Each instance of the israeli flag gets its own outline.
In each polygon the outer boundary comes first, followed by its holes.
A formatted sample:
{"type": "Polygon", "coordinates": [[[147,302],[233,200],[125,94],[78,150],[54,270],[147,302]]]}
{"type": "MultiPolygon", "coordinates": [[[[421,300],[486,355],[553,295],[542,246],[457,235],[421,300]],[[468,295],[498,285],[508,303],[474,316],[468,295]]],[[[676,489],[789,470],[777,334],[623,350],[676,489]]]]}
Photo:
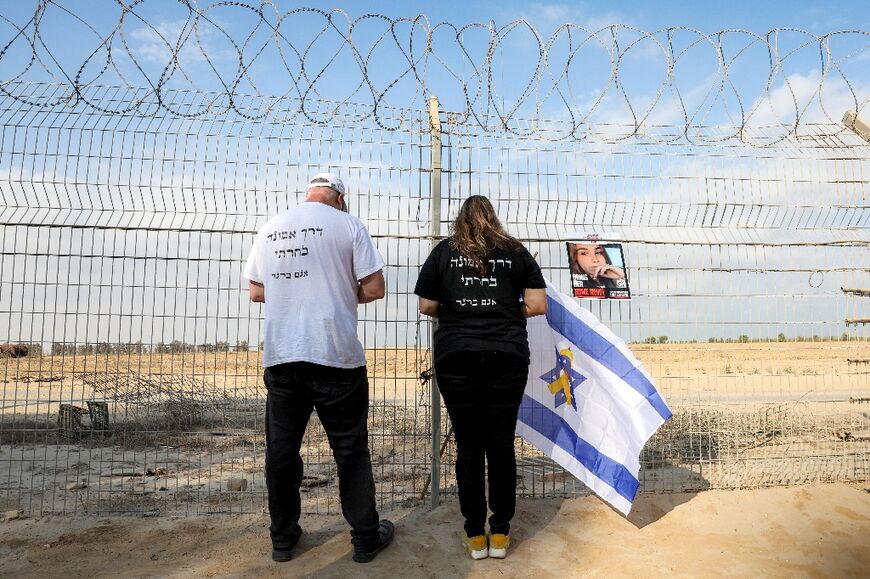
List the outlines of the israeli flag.
{"type": "Polygon", "coordinates": [[[616,509],[627,515],[638,490],[639,457],[644,445],[660,426],[673,415],[654,385],[651,378],[623,341],[614,334],[592,314],[578,305],[575,300],[557,291],[548,281],[547,286],[548,315],[529,319],[528,326],[531,361],[529,378],[520,409],[517,431],[520,435],[575,476],[616,509]]]}

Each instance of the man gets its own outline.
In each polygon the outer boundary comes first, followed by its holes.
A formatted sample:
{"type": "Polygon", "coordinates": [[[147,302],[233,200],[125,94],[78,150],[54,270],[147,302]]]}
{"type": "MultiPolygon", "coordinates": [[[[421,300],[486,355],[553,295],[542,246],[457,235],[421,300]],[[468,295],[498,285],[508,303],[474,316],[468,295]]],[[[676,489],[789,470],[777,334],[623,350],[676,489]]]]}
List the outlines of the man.
{"type": "Polygon", "coordinates": [[[266,415],[266,480],[271,521],[272,559],[279,562],[289,561],[302,531],[298,523],[301,509],[300,486],[304,469],[299,448],[313,407],[326,431],[338,469],[340,498],[343,514],[350,525],[355,562],[368,562],[393,540],[394,524],[378,517],[367,433],[368,389],[365,354],[356,333],[358,305],[385,297],[384,262],[362,221],[346,213],[345,186],[337,176],[322,172],[311,179],[305,201],[269,220],[257,234],[243,274],[249,281],[251,301],[265,303],[264,380],[267,390],[266,415]]]}

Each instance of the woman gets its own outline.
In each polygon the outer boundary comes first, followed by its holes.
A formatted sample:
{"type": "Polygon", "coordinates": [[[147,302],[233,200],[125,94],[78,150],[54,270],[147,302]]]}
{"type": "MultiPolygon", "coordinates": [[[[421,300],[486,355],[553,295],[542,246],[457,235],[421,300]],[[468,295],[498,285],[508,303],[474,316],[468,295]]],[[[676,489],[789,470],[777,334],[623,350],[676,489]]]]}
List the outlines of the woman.
{"type": "Polygon", "coordinates": [[[546,313],[546,285],[539,266],[522,244],[505,231],[487,197],[474,195],[464,202],[451,228],[451,237],[437,244],[422,267],[415,289],[421,313],[439,318],[433,346],[436,378],[452,423],[457,445],[456,473],[461,511],[465,519],[463,543],[472,558],[505,557],[509,542],[509,531],[516,504],[516,465],[514,441],[518,411],[528,376],[529,358],[526,318],[546,313]],[[485,460],[489,467],[489,542],[485,530],[487,510],[485,480],[485,460]]]}
{"type": "Polygon", "coordinates": [[[602,245],[595,243],[568,244],[572,274],[584,274],[588,277],[582,282],[582,287],[603,287],[608,288],[625,287],[616,284],[614,280],[626,278],[624,270],[613,265],[608,254],[602,245]]]}

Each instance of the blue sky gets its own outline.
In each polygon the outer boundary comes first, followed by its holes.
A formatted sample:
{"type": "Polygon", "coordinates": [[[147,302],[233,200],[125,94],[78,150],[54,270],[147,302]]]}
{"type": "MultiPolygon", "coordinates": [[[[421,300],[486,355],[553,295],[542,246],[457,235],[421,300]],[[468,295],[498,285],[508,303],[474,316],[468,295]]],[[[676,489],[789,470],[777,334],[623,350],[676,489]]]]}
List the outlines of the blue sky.
{"type": "MultiPolygon", "coordinates": [[[[651,30],[672,26],[686,26],[709,32],[732,28],[740,28],[762,33],[774,28],[797,27],[816,33],[823,33],[838,30],[870,28],[870,13],[865,2],[858,0],[833,0],[824,2],[803,0],[762,2],[747,0],[731,0],[727,2],[648,2],[633,0],[618,2],[529,2],[514,0],[468,2],[456,0],[433,2],[410,0],[399,2],[371,2],[338,0],[323,2],[290,2],[278,0],[275,4],[283,11],[305,6],[313,6],[323,10],[342,9],[353,19],[371,13],[383,14],[392,18],[407,17],[423,14],[432,22],[449,21],[457,24],[494,20],[498,26],[517,18],[529,19],[544,32],[563,22],[591,25],[628,24],[651,30]]],[[[94,20],[114,20],[117,10],[117,2],[106,0],[78,3],[67,0],[58,4],[82,12],[86,9],[94,20]]],[[[0,12],[18,22],[33,13],[36,2],[21,0],[8,3],[0,12]]],[[[170,10],[179,3],[172,0],[147,0],[137,8],[170,10]]],[[[209,6],[213,2],[199,1],[199,8],[209,6]]]]}
{"type": "MultiPolygon", "coordinates": [[[[674,36],[674,53],[688,48],[675,65],[674,83],[660,92],[667,71],[666,32],[644,40],[631,27],[654,32],[676,25],[708,33],[739,28],[763,35],[773,28],[799,28],[818,35],[839,30],[870,30],[870,11],[859,2],[678,2],[562,3],[508,1],[375,3],[338,1],[318,4],[320,10],[342,9],[351,20],[377,13],[393,18],[427,15],[430,28],[445,20],[457,28],[474,22],[493,23],[502,36],[490,63],[491,87],[480,81],[489,37],[486,28],[469,28],[463,33],[464,55],[451,27],[439,27],[433,38],[436,58],[429,56],[424,70],[425,92],[409,72],[407,57],[422,58],[426,44],[425,28],[404,23],[396,28],[398,45],[391,39],[388,23],[378,18],[363,19],[352,32],[358,56],[340,45],[349,24],[336,15],[336,28],[323,31],[325,19],[317,14],[299,14],[283,21],[281,48],[253,10],[204,2],[197,4],[217,26],[202,22],[196,37],[185,27],[187,14],[184,4],[167,0],[146,0],[137,6],[111,44],[115,63],[132,86],[158,85],[166,71],[170,45],[187,36],[179,61],[187,79],[176,69],[164,86],[222,92],[238,78],[238,47],[248,41],[243,55],[252,79],[242,79],[234,92],[352,102],[423,108],[426,94],[437,93],[445,110],[460,111],[468,106],[459,79],[468,83],[467,91],[478,113],[523,118],[563,119],[595,109],[598,123],[631,122],[632,115],[651,124],[680,124],[687,115],[699,123],[727,123],[740,115],[737,101],[722,92],[715,47],[696,33],[679,31],[674,36]],[[615,23],[624,25],[615,44],[608,32],[571,55],[565,30],[550,47],[550,68],[536,77],[538,42],[532,31],[522,25],[506,32],[505,25],[519,18],[528,19],[545,41],[568,21],[594,31],[615,23]],[[612,46],[626,51],[620,64],[619,87],[608,85],[612,46]],[[359,58],[368,57],[369,88],[360,72],[359,58]],[[300,78],[299,56],[304,53],[307,78],[300,78]],[[137,71],[126,50],[135,56],[145,75],[137,71]],[[620,90],[624,90],[633,110],[628,110],[620,90]]],[[[815,95],[827,57],[810,36],[786,31],[771,40],[788,59],[770,80],[767,45],[746,33],[728,33],[723,43],[727,59],[734,58],[728,78],[746,110],[761,104],[753,119],[759,123],[791,123],[797,109],[809,108],[804,119],[839,121],[845,109],[867,109],[870,80],[870,34],[839,35],[829,45],[850,86],[836,70],[823,91],[831,111],[821,114],[815,95]],[[762,103],[768,82],[773,90],[769,102],[762,103]]],[[[115,0],[96,0],[86,3],[60,0],[46,10],[36,52],[61,82],[75,78],[84,62],[96,50],[81,78],[106,85],[122,84],[111,67],[104,69],[105,53],[97,36],[63,8],[76,13],[105,38],[117,24],[120,11],[115,0]]],[[[21,36],[7,50],[0,64],[1,79],[19,77],[32,49],[21,36]]],[[[21,1],[2,8],[0,15],[23,27],[37,3],[21,1]]],[[[277,10],[268,7],[269,18],[310,4],[277,1],[277,10]]],[[[0,20],[0,40],[15,37],[15,27],[0,20]]],[[[48,75],[33,68],[23,73],[21,80],[44,80],[48,75]]],[[[584,34],[574,30],[574,43],[584,34]]]]}
{"type": "Polygon", "coordinates": [[[772,28],[797,27],[816,33],[826,33],[834,30],[870,28],[870,13],[864,1],[835,1],[825,2],[800,0],[759,2],[746,0],[685,2],[669,1],[650,2],[631,0],[615,2],[527,2],[514,0],[466,2],[451,0],[440,2],[426,2],[410,0],[405,2],[324,2],[319,5],[344,9],[352,17],[372,12],[379,12],[394,17],[424,14],[432,20],[445,20],[457,23],[462,22],[495,20],[497,25],[518,18],[528,18],[544,31],[564,22],[592,25],[627,24],[651,30],[672,26],[688,26],[708,33],[729,28],[741,28],[764,33],[772,28]]]}

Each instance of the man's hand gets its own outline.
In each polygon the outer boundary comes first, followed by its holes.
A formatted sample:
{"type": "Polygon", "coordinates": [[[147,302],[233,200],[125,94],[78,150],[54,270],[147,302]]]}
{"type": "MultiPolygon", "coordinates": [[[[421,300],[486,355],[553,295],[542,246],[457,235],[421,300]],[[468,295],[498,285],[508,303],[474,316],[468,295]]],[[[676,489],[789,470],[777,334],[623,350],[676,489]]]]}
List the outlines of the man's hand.
{"type": "Polygon", "coordinates": [[[250,298],[252,302],[259,303],[265,303],[265,298],[264,285],[253,281],[249,281],[249,286],[250,298]]]}
{"type": "Polygon", "coordinates": [[[382,298],[385,296],[385,281],[382,269],[376,272],[367,276],[359,281],[357,293],[358,303],[362,304],[369,303],[382,298]]]}

